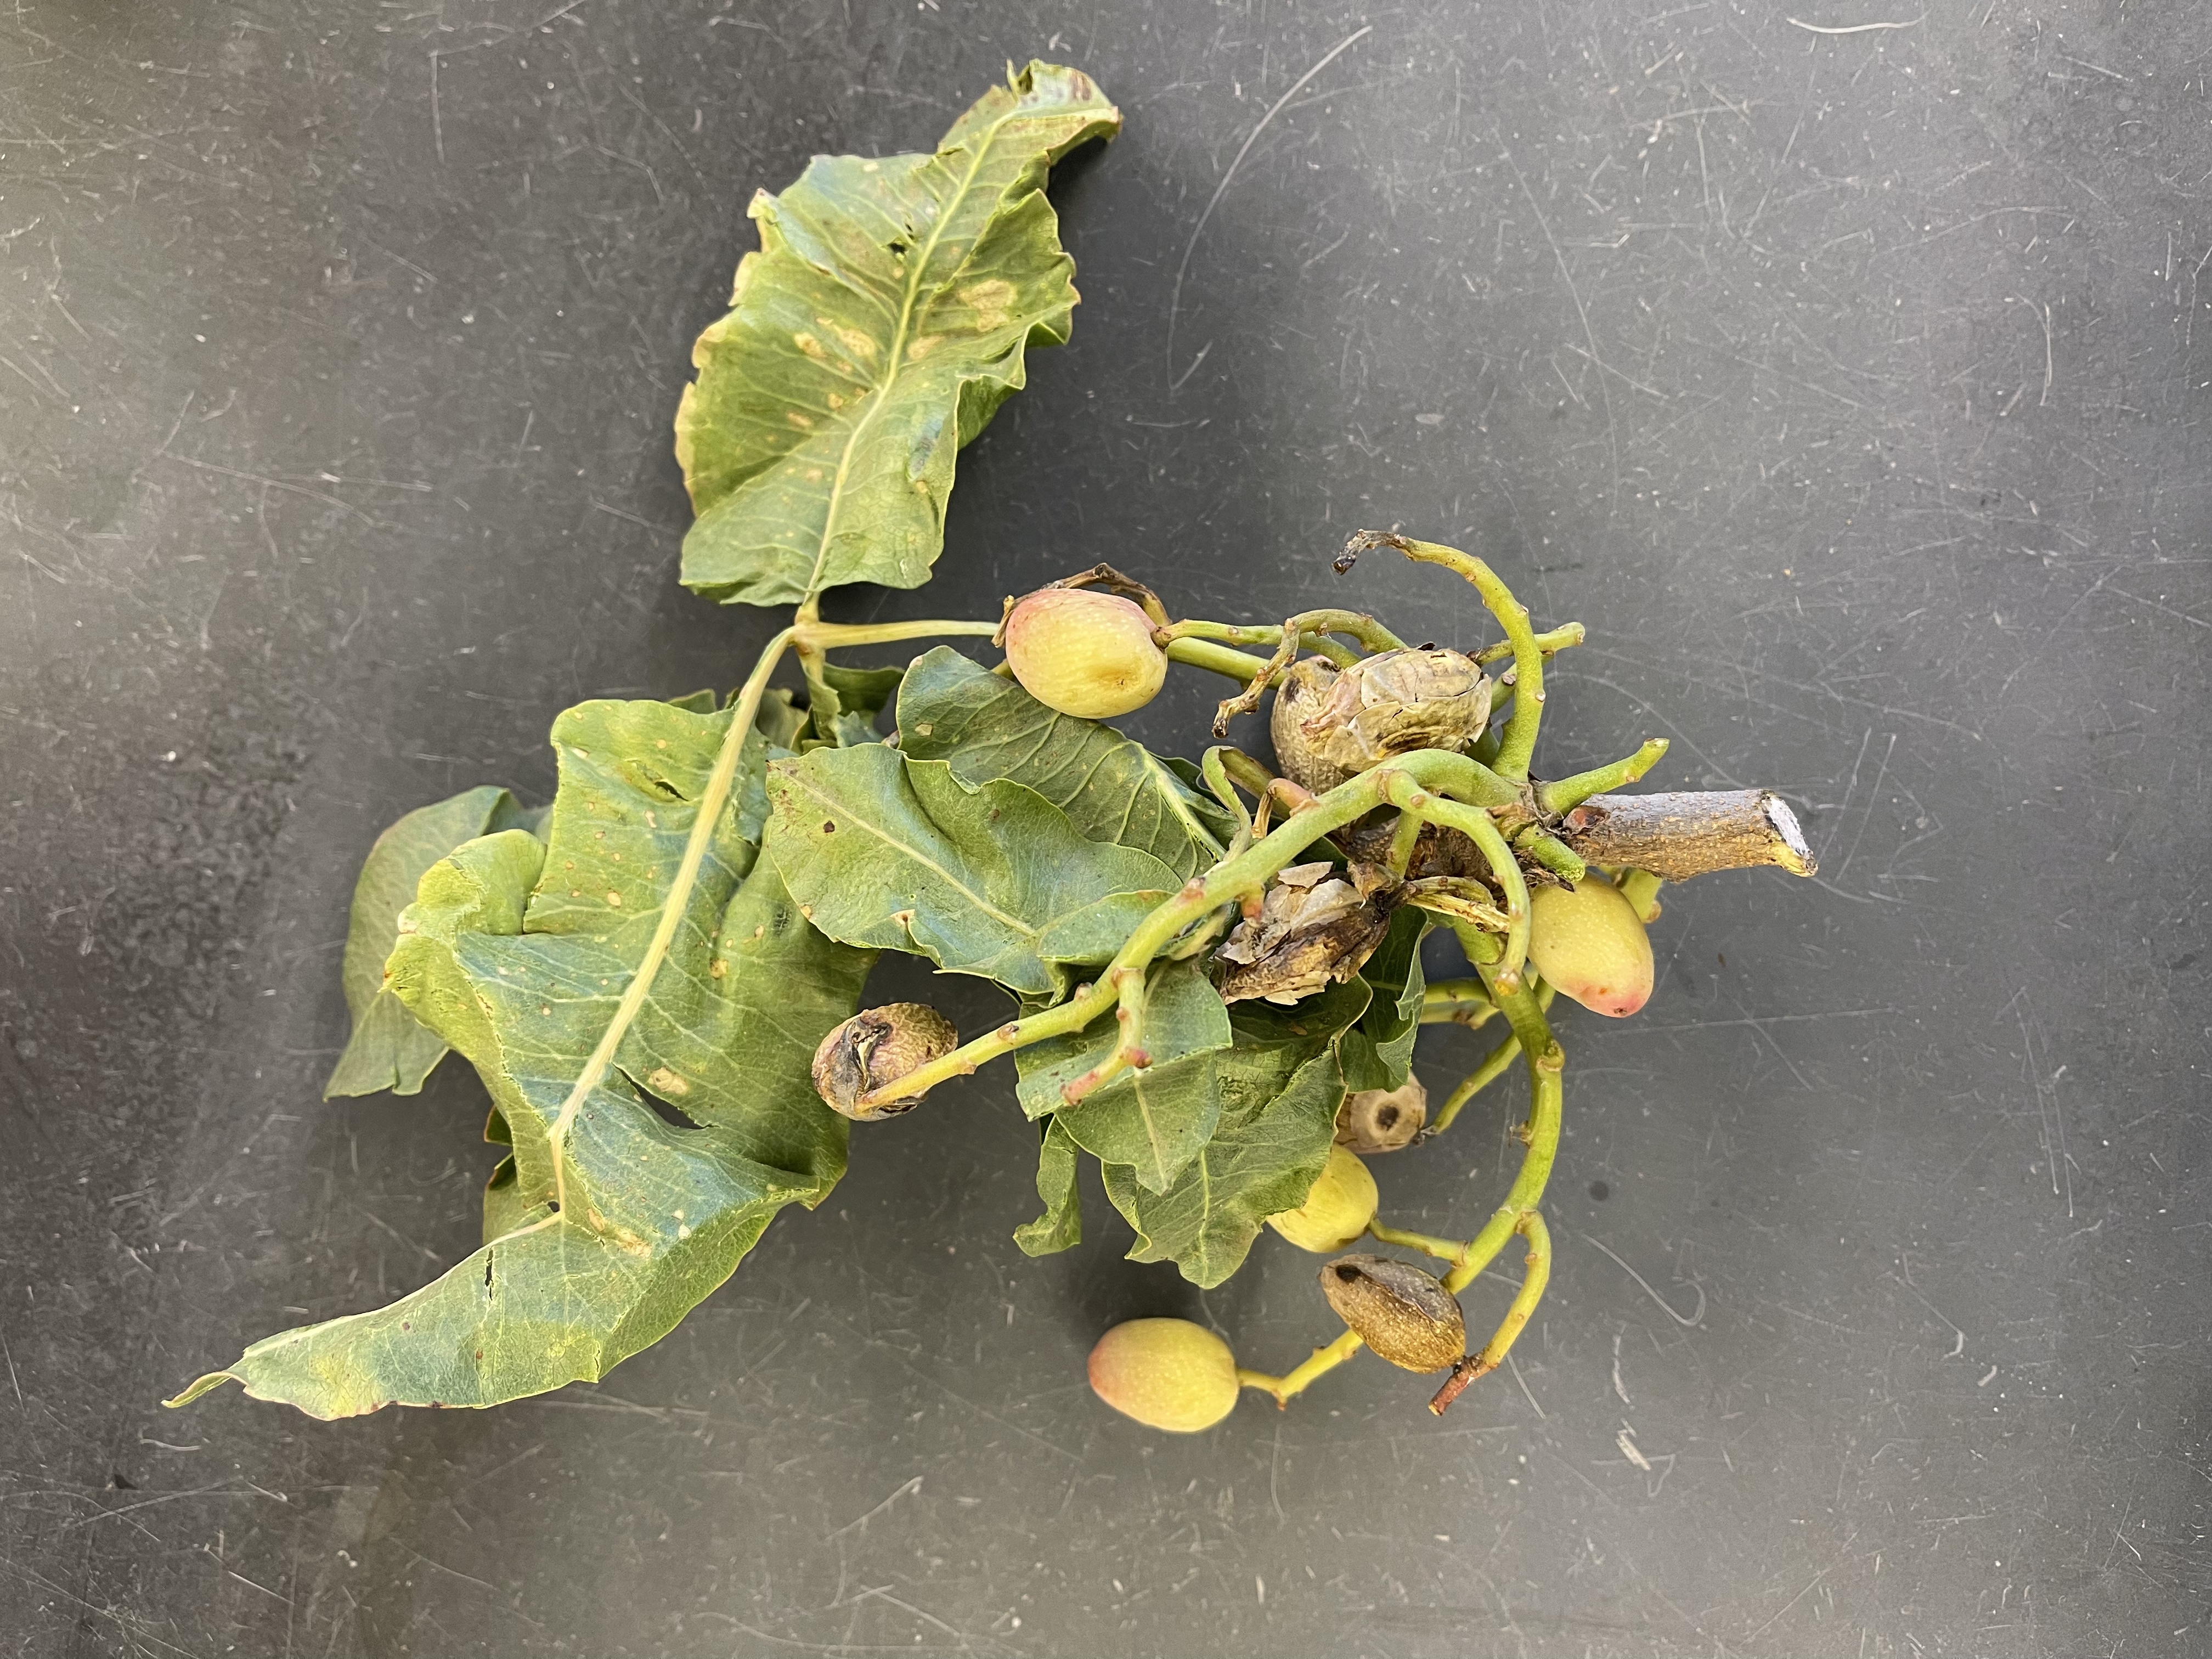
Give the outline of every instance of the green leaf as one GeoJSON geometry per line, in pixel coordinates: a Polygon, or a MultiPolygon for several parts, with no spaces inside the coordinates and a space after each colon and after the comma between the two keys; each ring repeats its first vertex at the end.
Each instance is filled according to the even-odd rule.
{"type": "Polygon", "coordinates": [[[1395,1089],[1405,1084],[1419,1028],[1425,984],[1419,945],[1434,923],[1413,905],[1404,905],[1393,915],[1389,933],[1360,971],[1375,994],[1355,1029],[1346,1035],[1343,1047],[1346,1083],[1351,1090],[1395,1089]]]}
{"type": "Polygon", "coordinates": [[[1349,981],[1329,987],[1287,1007],[1249,1000],[1229,1006],[1234,1042],[1218,1060],[1225,1117],[1232,1121],[1245,1120],[1265,1108],[1287,1087],[1292,1076],[1318,1054],[1340,1048],[1344,1037],[1370,1005],[1373,994],[1364,979],[1357,977],[1349,981]]]}
{"type": "Polygon", "coordinates": [[[1165,1190],[1213,1132],[1222,1111],[1214,1057],[1233,1040],[1228,1011],[1196,962],[1159,962],[1148,972],[1144,1042],[1152,1062],[1145,1071],[1122,1073],[1072,1106],[1065,1104],[1060,1089],[1106,1058],[1118,1036],[1116,1020],[1103,1017],[1085,1030],[1017,1050],[1018,1097],[1030,1118],[1054,1114],[1054,1121],[1075,1143],[1104,1161],[1130,1166],[1139,1183],[1155,1192],[1165,1190]]]}
{"type": "Polygon", "coordinates": [[[562,778],[544,843],[513,830],[470,842],[424,874],[390,961],[391,986],[412,1012],[472,1062],[493,1097],[492,1138],[513,1144],[486,1194],[486,1224],[503,1231],[441,1278],[389,1307],[301,1328],[255,1344],[232,1367],[196,1382],[178,1403],[234,1376],[252,1394],[329,1418],[373,1411],[387,1403],[485,1406],[599,1376],[665,1332],[732,1271],[779,1207],[823,1198],[844,1169],[846,1125],[814,1096],[808,1066],[822,1034],[855,1009],[872,955],[831,942],[807,926],[771,865],[756,869],[744,797],[757,793],[767,746],[755,732],[742,751],[752,790],[735,789],[718,821],[661,973],[566,1135],[566,1206],[556,1213],[549,1132],[644,952],[731,717],[656,702],[591,702],[566,712],[553,727],[562,778]]]}
{"type": "Polygon", "coordinates": [[[1052,924],[1111,894],[1173,888],[1172,874],[1144,852],[1086,841],[1061,811],[1029,788],[1001,780],[969,790],[943,761],[911,761],[882,744],[823,750],[771,767],[768,784],[772,815],[767,845],[787,884],[817,929],[850,945],[925,954],[945,969],[991,978],[1019,994],[1056,996],[1066,988],[1064,971],[1043,957],[1039,946],[1052,924]]]}
{"type": "Polygon", "coordinates": [[[1000,678],[951,648],[939,646],[915,659],[899,694],[898,722],[902,749],[913,758],[947,760],[958,777],[973,785],[1003,777],[1028,786],[1062,809],[1085,836],[1148,851],[1184,880],[1212,866],[1231,831],[1219,805],[1188,787],[1164,761],[1107,726],[1052,711],[1011,679],[1000,678]]]}
{"type": "Polygon", "coordinates": [[[1103,1174],[1108,1195],[1138,1232],[1129,1259],[1142,1261],[1174,1261],[1184,1278],[1205,1289],[1221,1284],[1241,1267],[1265,1218],[1302,1203],[1326,1164],[1344,1088],[1335,1054],[1323,1051],[1298,1068],[1281,1091],[1258,1111],[1224,1122],[1165,1194],[1147,1193],[1127,1166],[1107,1164],[1103,1174]]]}
{"type": "Polygon", "coordinates": [[[415,1094],[447,1051],[447,1043],[415,1018],[384,984],[384,965],[396,939],[399,915],[412,900],[422,873],[464,842],[490,831],[520,825],[526,817],[507,790],[484,785],[408,813],[380,834],[366,859],[355,887],[343,960],[342,983],[354,1026],[349,1042],[325,1086],[325,1097],[358,1097],[387,1090],[400,1095],[415,1094]]]}
{"type": "Polygon", "coordinates": [[[902,668],[852,669],[839,666],[811,656],[803,659],[808,678],[810,724],[816,740],[840,748],[880,740],[875,721],[896,696],[904,672],[902,668]]]}
{"type": "Polygon", "coordinates": [[[1016,1229],[1013,1240],[1026,1255],[1035,1257],[1063,1251],[1081,1242],[1081,1218],[1077,1188],[1079,1150],[1075,1143],[1054,1120],[1048,1118],[1043,1126],[1036,1184],[1045,1213],[1016,1229]]]}
{"type": "Polygon", "coordinates": [[[1077,295],[1044,185],[1049,167],[1075,145],[1118,131],[1121,115],[1081,72],[1036,61],[983,97],[947,131],[936,153],[883,158],[817,157],[782,195],[757,194],[748,211],[759,225],[761,246],[739,264],[728,314],[702,332],[692,354],[700,374],[678,410],[676,448],[698,518],[684,542],[683,582],[726,602],[804,603],[830,586],[864,580],[903,588],[922,584],[939,551],[957,449],[976,436],[1006,397],[1025,383],[1024,348],[1066,341],[1077,295]]]}
{"type": "Polygon", "coordinates": [[[1111,961],[1139,923],[1175,895],[1166,889],[1112,893],[1054,921],[1040,937],[1037,953],[1047,961],[1073,966],[1097,966],[1111,961]]]}

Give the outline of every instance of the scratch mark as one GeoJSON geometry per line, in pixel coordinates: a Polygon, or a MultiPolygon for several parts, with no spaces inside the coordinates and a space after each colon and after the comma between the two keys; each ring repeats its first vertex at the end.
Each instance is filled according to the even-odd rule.
{"type": "Polygon", "coordinates": [[[1698,1297],[1697,1310],[1694,1316],[1686,1317],[1679,1313],[1626,1261],[1603,1243],[1587,1234],[1582,1234],[1585,1242],[1593,1245],[1619,1266],[1677,1323],[1686,1328],[1696,1328],[1700,1325],[1706,1310],[1706,1297],[1701,1285],[1692,1285],[1698,1297]]]}
{"type": "Polygon", "coordinates": [[[1352,45],[1372,32],[1372,25],[1364,25],[1347,36],[1315,63],[1279,98],[1251,131],[1220,180],[1194,227],[1181,259],[1172,287],[1167,331],[1167,358],[1171,369],[1174,357],[1174,342],[1181,291],[1195,246],[1212,215],[1257,139],[1293,97],[1352,45]]]}
{"type": "Polygon", "coordinates": [[[900,1498],[919,1491],[923,1484],[923,1476],[916,1475],[900,1486],[878,1504],[859,1517],[825,1536],[823,1541],[827,1542],[863,1526],[871,1519],[886,1510],[900,1498]]]}
{"type": "Polygon", "coordinates": [[[1909,29],[1925,21],[1925,12],[1920,17],[1905,21],[1883,21],[1849,26],[1834,27],[1815,25],[1789,15],[1785,21],[1796,27],[1818,34],[1837,36],[1871,32],[1909,29]]]}

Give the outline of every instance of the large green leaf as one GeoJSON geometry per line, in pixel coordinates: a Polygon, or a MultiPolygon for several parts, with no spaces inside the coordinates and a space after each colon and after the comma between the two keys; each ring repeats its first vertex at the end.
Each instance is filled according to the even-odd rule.
{"type": "Polygon", "coordinates": [[[597,1376],[662,1334],[731,1273],[779,1207],[820,1201],[843,1170],[846,1126],[814,1096],[808,1066],[821,1035],[855,1009],[872,954],[831,942],[806,924],[770,865],[753,872],[766,745],[754,733],[665,962],[603,1081],[583,1101],[565,1135],[565,1206],[556,1212],[550,1132],[646,948],[731,715],[644,702],[592,702],[565,712],[553,727],[562,778],[544,843],[509,830],[468,842],[424,875],[389,965],[391,987],[413,1013],[472,1062],[493,1097],[495,1137],[514,1148],[487,1194],[487,1223],[502,1232],[435,1282],[387,1308],[305,1328],[256,1343],[228,1370],[199,1379],[182,1399],[234,1376],[252,1394],[331,1418],[394,1403],[484,1406],[597,1376]]]}
{"type": "Polygon", "coordinates": [[[1016,1229],[1013,1241],[1027,1255],[1040,1256],[1071,1249],[1081,1240],[1081,1217],[1077,1189],[1079,1147],[1054,1120],[1048,1119],[1042,1129],[1036,1185],[1045,1208],[1042,1215],[1016,1229]]]}
{"type": "Polygon", "coordinates": [[[822,750],[773,765],[768,781],[771,817],[766,847],[816,927],[850,945],[925,954],[945,969],[991,978],[1020,994],[1057,997],[1066,988],[1066,973],[1040,953],[1043,937],[1054,923],[1110,895],[1173,889],[1173,875],[1145,852],[1085,840],[1058,808],[1026,787],[1000,780],[971,790],[941,761],[911,761],[881,744],[822,750]]]}
{"type": "Polygon", "coordinates": [[[1233,1040],[1228,1011],[1197,962],[1155,963],[1148,975],[1143,1041],[1152,1062],[1144,1070],[1124,1072],[1071,1106],[1065,1104],[1060,1089],[1107,1058],[1119,1034],[1115,1019],[1103,1018],[1083,1031],[1018,1050],[1018,1097],[1031,1118],[1049,1115],[1073,1141],[1103,1161],[1128,1165],[1140,1184],[1158,1193],[1167,1188],[1212,1134],[1222,1113],[1215,1059],[1233,1040]]]}
{"type": "Polygon", "coordinates": [[[399,1095],[415,1094],[447,1050],[445,1041],[419,1022],[384,984],[384,965],[397,939],[399,914],[413,901],[419,879],[433,865],[469,840],[495,830],[523,826],[537,816],[522,812],[507,790],[486,785],[407,813],[377,836],[354,886],[341,979],[353,1024],[349,1040],[325,1086],[325,1098],[362,1096],[387,1090],[399,1095]]]}
{"type": "Polygon", "coordinates": [[[1349,1030],[1370,1005],[1370,992],[1358,978],[1285,1007],[1243,1001],[1230,1007],[1232,1045],[1212,1056],[1223,1109],[1211,1136],[1165,1192],[1150,1191],[1129,1165],[1108,1163],[1103,1171],[1108,1195],[1139,1233],[1129,1257],[1144,1261],[1174,1260],[1184,1277],[1206,1288],[1219,1284],[1240,1267],[1265,1217],[1300,1205],[1325,1164],[1343,1091],[1340,1049],[1349,1030]]]}
{"type": "Polygon", "coordinates": [[[756,195],[749,211],[760,227],[761,246],[739,264],[728,314],[703,331],[693,350],[699,379],[686,390],[677,418],[677,451],[698,518],[684,543],[682,580],[722,600],[767,605],[807,600],[829,586],[862,580],[908,588],[924,583],[939,551],[957,449],[977,435],[1001,401],[1025,382],[1024,347],[1066,341],[1077,295],[1044,185],[1050,166],[1075,145],[1118,131],[1121,115],[1081,72],[1036,61],[980,100],[948,131],[935,153],[880,159],[818,156],[781,196],[756,195]]]}
{"type": "Polygon", "coordinates": [[[1184,1278],[1206,1289],[1221,1284],[1241,1267],[1265,1218],[1301,1204],[1326,1164],[1344,1088],[1335,1054],[1324,1051],[1300,1066],[1280,1093],[1257,1112],[1224,1122],[1164,1194],[1148,1193],[1127,1165],[1108,1164],[1103,1170],[1107,1194],[1138,1231],[1129,1258],[1141,1261],[1174,1261],[1184,1278]]]}
{"type": "Polygon", "coordinates": [[[1052,711],[1010,678],[1001,678],[949,647],[937,647],[915,659],[899,693],[897,716],[901,746],[913,758],[945,760],[961,779],[975,785],[1001,777],[1026,785],[1060,807],[1085,836],[1147,851],[1185,879],[1210,867],[1220,855],[1228,829],[1220,807],[1185,784],[1161,759],[1107,726],[1052,711]]]}
{"type": "Polygon", "coordinates": [[[1409,903],[1396,910],[1382,942],[1363,966],[1360,975],[1372,988],[1373,999],[1354,1029],[1346,1034],[1343,1046],[1345,1080],[1349,1090],[1395,1089],[1405,1084],[1419,1028],[1425,985],[1419,946],[1434,924],[1425,913],[1409,903]]]}

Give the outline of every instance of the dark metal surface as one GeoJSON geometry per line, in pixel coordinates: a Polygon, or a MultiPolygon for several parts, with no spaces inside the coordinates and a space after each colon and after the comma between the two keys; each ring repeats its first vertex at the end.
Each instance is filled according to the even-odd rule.
{"type": "MultiPolygon", "coordinates": [[[[4,1266],[0,1266],[0,1649],[12,1654],[2096,1655],[2209,1651],[2205,1090],[2206,647],[2211,15],[2183,0],[2130,4],[1765,3],[1036,6],[838,0],[137,6],[27,2],[0,18],[0,687],[4,1266]],[[819,1212],[791,1215],[680,1331],[603,1383],[500,1410],[315,1424],[228,1391],[178,1414],[155,1401],[254,1336],[410,1288],[474,1242],[482,1094],[457,1061],[419,1099],[324,1105],[318,1087],[344,1030],[337,954],[354,868],[399,811],[484,780],[544,798],[550,715],[579,697],[732,684],[773,621],[689,599],[673,583],[685,505],[668,441],[688,349],[753,239],[743,204],[819,151],[922,149],[1010,56],[1079,63],[1124,104],[1128,131],[1055,186],[1087,303],[963,466],[941,577],[921,595],[845,595],[842,615],[994,614],[1000,595],[1105,556],[1198,614],[1273,617],[1328,597],[1461,644],[1481,633],[1449,578],[1371,556],[1340,581],[1328,558],[1354,526],[1398,523],[1490,556],[1545,620],[1588,623],[1551,697],[1550,770],[1674,738],[1653,787],[1774,784],[1803,810],[1823,877],[1722,876],[1667,893],[1659,994],[1632,1023],[1573,1015],[1553,1294],[1516,1357],[1437,1423],[1419,1382],[1363,1361],[1279,1416],[1256,1397],[1203,1438],[1149,1435],[1089,1397],[1082,1356],[1115,1317],[1185,1310],[1277,1369],[1329,1334],[1309,1259],[1273,1238],[1216,1294],[1118,1260],[1127,1237],[1094,1189],[1079,1252],[1032,1263],[1006,1237],[1031,1212],[1031,1139],[994,1073],[856,1139],[852,1176],[819,1212]]],[[[1502,1183],[1511,1082],[1442,1141],[1381,1170],[1407,1224],[1470,1231],[1502,1183]]],[[[1194,749],[1214,688],[1182,673],[1137,731],[1194,749]]],[[[1477,1054],[1458,1032],[1431,1040],[1432,1084],[1477,1054]]]]}

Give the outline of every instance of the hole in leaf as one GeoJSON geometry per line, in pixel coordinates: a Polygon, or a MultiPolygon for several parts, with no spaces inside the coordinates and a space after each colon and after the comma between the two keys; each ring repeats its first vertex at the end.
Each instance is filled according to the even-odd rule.
{"type": "Polygon", "coordinates": [[[641,1089],[640,1092],[645,1101],[665,1124],[673,1128],[695,1131],[702,1127],[697,1121],[690,1118],[679,1109],[647,1090],[641,1089]]]}

